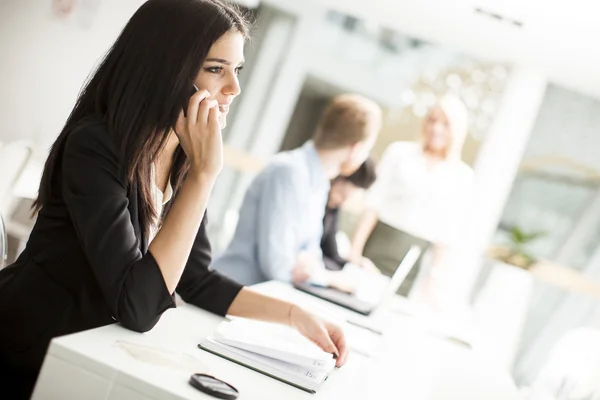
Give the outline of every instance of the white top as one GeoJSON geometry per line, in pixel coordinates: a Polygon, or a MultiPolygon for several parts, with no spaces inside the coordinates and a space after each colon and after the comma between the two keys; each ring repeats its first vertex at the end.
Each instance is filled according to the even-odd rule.
{"type": "Polygon", "coordinates": [[[445,161],[432,165],[427,160],[420,144],[413,142],[396,142],[389,145],[383,156],[378,169],[378,179],[367,194],[366,206],[376,211],[381,221],[397,229],[432,242],[456,245],[460,244],[472,196],[472,188],[474,181],[473,170],[461,160],[445,161]]]}
{"type": "Polygon", "coordinates": [[[170,180],[168,181],[166,189],[164,194],[156,184],[156,172],[153,164],[152,171],[154,178],[153,188],[152,194],[154,206],[158,216],[153,222],[150,227],[150,233],[148,243],[149,245],[155,237],[159,229],[160,225],[160,221],[163,208],[166,203],[171,200],[173,193],[173,189],[170,180]]]}

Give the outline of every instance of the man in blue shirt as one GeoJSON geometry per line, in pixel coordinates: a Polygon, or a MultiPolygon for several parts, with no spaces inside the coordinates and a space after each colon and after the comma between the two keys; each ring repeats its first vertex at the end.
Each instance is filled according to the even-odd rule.
{"type": "Polygon", "coordinates": [[[213,268],[247,286],[269,280],[292,281],[302,281],[308,279],[321,284],[344,288],[345,283],[339,272],[327,271],[324,267],[320,245],[323,229],[323,219],[330,187],[330,180],[340,175],[349,176],[367,159],[381,126],[381,109],[373,101],[358,95],[347,94],[335,97],[325,109],[312,140],[295,150],[278,154],[254,180],[248,189],[241,207],[236,231],[230,244],[221,257],[214,261],[213,268]]]}

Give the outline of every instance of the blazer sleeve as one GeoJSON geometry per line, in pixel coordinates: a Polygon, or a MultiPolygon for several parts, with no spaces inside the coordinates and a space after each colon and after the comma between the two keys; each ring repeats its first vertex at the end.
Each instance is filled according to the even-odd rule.
{"type": "Polygon", "coordinates": [[[207,219],[205,215],[195,240],[188,260],[186,266],[176,290],[183,300],[206,310],[222,316],[226,314],[229,307],[243,286],[218,273],[217,271],[208,268],[212,260],[211,253],[211,248],[206,229],[207,219]]]}
{"type": "Polygon", "coordinates": [[[127,189],[120,173],[120,164],[108,135],[102,126],[89,126],[72,132],[67,140],[62,156],[62,195],[81,246],[107,303],[115,319],[125,327],[140,332],[150,330],[158,321],[162,313],[175,305],[174,300],[167,288],[157,263],[150,251],[144,254],[140,251],[138,238],[135,233],[128,207],[127,189]]]}

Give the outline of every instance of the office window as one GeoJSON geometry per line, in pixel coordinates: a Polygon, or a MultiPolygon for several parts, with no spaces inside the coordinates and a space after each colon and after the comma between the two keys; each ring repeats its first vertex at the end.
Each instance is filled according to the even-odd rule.
{"type": "Polygon", "coordinates": [[[526,233],[543,232],[543,236],[530,243],[529,250],[535,258],[553,259],[560,252],[561,246],[569,237],[582,215],[590,205],[596,192],[597,188],[591,181],[562,175],[543,172],[526,172],[519,175],[515,181],[513,188],[506,205],[494,242],[498,244],[506,243],[509,231],[515,227],[526,233]]]}

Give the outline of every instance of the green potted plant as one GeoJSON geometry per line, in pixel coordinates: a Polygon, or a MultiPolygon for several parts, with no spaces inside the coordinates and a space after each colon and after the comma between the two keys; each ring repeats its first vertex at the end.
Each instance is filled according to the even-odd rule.
{"type": "Polygon", "coordinates": [[[514,226],[509,230],[508,243],[495,253],[495,258],[506,263],[526,270],[530,268],[536,261],[529,251],[529,246],[535,241],[546,235],[546,232],[540,231],[527,233],[517,226],[514,226]]]}

